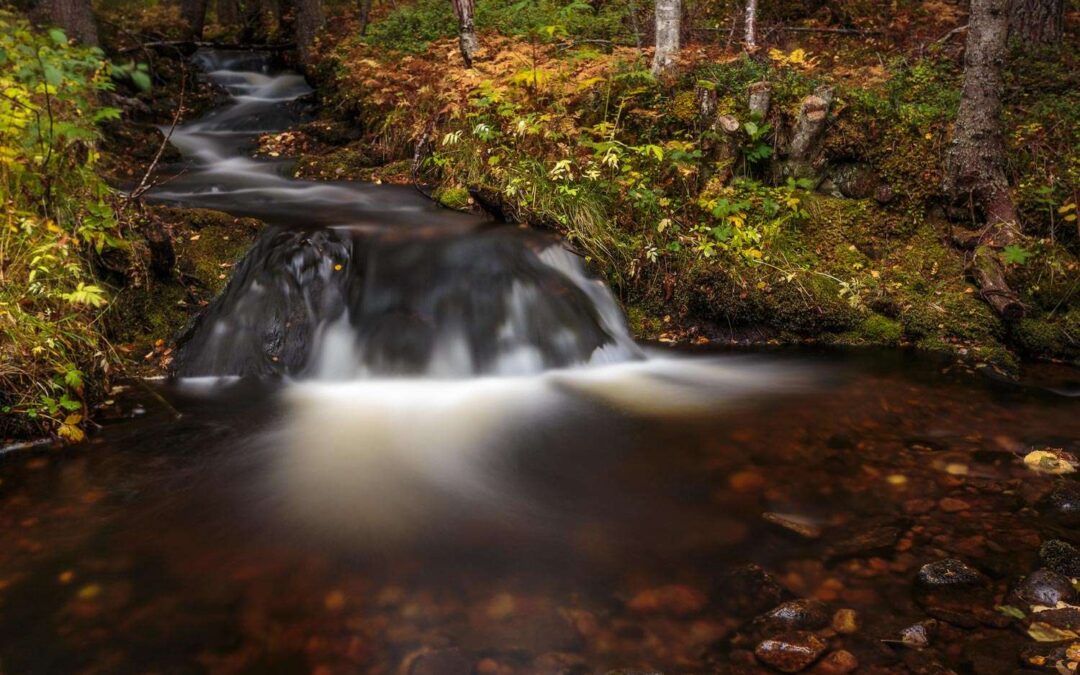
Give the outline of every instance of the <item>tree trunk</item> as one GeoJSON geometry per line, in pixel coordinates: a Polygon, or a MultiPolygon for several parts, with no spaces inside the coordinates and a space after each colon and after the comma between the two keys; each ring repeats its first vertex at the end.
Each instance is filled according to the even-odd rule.
{"type": "Polygon", "coordinates": [[[48,20],[63,29],[68,36],[87,46],[95,46],[99,44],[97,28],[91,9],[90,0],[47,0],[42,6],[46,13],[48,20]]]}
{"type": "Polygon", "coordinates": [[[365,36],[369,23],[370,13],[372,5],[372,0],[360,0],[359,13],[359,33],[361,36],[365,36]]]}
{"type": "Polygon", "coordinates": [[[654,76],[659,77],[671,72],[675,67],[680,46],[680,34],[681,0],[656,0],[655,7],[655,22],[656,44],[652,66],[652,72],[654,76]]]}
{"type": "Polygon", "coordinates": [[[1023,304],[1005,282],[1004,269],[998,253],[1004,246],[1015,242],[1019,238],[1017,212],[1009,191],[1005,173],[1004,143],[1000,121],[1002,106],[1000,96],[1003,86],[1001,68],[1005,58],[1009,25],[1009,0],[972,0],[965,54],[965,66],[962,93],[951,145],[946,156],[945,190],[953,199],[964,200],[980,208],[986,225],[969,269],[984,297],[1002,317],[1013,319],[1023,316],[1023,304]]]}
{"type": "Polygon", "coordinates": [[[1059,43],[1063,37],[1064,15],[1064,0],[1009,0],[1009,35],[1021,41],[1026,45],[1059,43]]]}
{"type": "Polygon", "coordinates": [[[191,39],[198,40],[202,38],[203,30],[208,3],[208,0],[180,0],[181,16],[187,24],[187,34],[191,39]]]}
{"type": "Polygon", "coordinates": [[[757,49],[756,34],[757,10],[757,0],[746,0],[745,11],[745,24],[744,41],[746,50],[752,52],[757,49]]]}
{"type": "Polygon", "coordinates": [[[216,15],[217,21],[220,25],[229,30],[239,30],[240,18],[240,9],[238,4],[238,0],[216,0],[216,15]]]}
{"type": "Polygon", "coordinates": [[[295,34],[297,49],[301,63],[307,65],[311,63],[312,51],[317,34],[324,24],[324,14],[321,0],[296,0],[295,34]]]}
{"type": "Polygon", "coordinates": [[[474,19],[474,0],[453,0],[454,9],[458,20],[460,51],[467,68],[471,68],[475,54],[478,48],[478,40],[475,32],[474,19]]]}

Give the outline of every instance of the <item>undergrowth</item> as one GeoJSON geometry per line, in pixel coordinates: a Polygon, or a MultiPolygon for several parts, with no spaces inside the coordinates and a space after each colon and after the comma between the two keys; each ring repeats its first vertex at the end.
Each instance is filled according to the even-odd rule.
{"type": "Polygon", "coordinates": [[[41,33],[11,14],[0,12],[0,178],[6,210],[0,234],[0,417],[0,436],[51,430],[71,440],[80,440],[92,389],[101,389],[114,361],[103,335],[102,319],[110,297],[95,273],[94,258],[127,246],[114,211],[110,191],[96,172],[98,123],[119,117],[119,110],[98,105],[97,92],[113,88],[113,76],[131,77],[132,73],[110,67],[99,50],[75,47],[59,29],[41,33]]]}

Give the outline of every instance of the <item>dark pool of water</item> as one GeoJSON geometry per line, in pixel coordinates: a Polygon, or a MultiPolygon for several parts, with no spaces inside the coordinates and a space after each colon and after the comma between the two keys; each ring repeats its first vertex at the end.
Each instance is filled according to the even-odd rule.
{"type": "MultiPolygon", "coordinates": [[[[739,575],[746,564],[758,564],[789,596],[817,598],[860,613],[860,632],[831,640],[870,666],[905,669],[905,650],[879,642],[926,615],[910,596],[918,566],[941,557],[962,557],[1003,587],[1035,567],[1040,541],[1069,535],[1032,507],[1059,479],[1033,473],[1021,460],[1034,447],[1080,450],[1076,400],[1038,387],[995,383],[910,354],[835,353],[762,357],[714,356],[692,362],[711,374],[690,399],[663,387],[671,372],[626,370],[592,383],[573,375],[431,384],[395,380],[362,386],[301,384],[268,390],[249,384],[160,389],[172,409],[138,386],[121,395],[120,417],[145,409],[136,419],[111,423],[89,443],[75,448],[7,453],[0,461],[0,654],[4,672],[452,672],[463,664],[496,672],[593,672],[617,667],[706,672],[738,655],[740,626],[775,600],[739,575]],[[782,523],[799,522],[811,531],[796,534],[782,523]]],[[[1016,637],[1009,628],[982,625],[942,639],[939,663],[963,669],[967,640],[1016,637]]],[[[1059,392],[1075,374],[1066,373],[1051,384],[1059,392]]]]}

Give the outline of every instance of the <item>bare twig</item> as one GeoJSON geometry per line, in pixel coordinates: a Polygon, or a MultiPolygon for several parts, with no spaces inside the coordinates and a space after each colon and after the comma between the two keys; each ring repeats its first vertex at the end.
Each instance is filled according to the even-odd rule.
{"type": "Polygon", "coordinates": [[[129,204],[137,200],[150,189],[155,186],[150,182],[150,177],[156,168],[178,124],[183,113],[187,82],[187,71],[185,67],[181,80],[181,86],[178,104],[169,129],[165,135],[152,161],[144,173],[138,185],[128,196],[127,204],[129,204]]]}
{"type": "Polygon", "coordinates": [[[959,33],[968,29],[968,24],[964,24],[964,25],[956,27],[946,33],[940,38],[936,40],[933,44],[938,44],[943,43],[947,41],[953,36],[959,33]]]}
{"type": "Polygon", "coordinates": [[[851,28],[819,27],[793,27],[781,26],[776,29],[785,32],[808,33],[823,33],[842,34],[865,35],[881,35],[883,31],[857,29],[851,28]]]}

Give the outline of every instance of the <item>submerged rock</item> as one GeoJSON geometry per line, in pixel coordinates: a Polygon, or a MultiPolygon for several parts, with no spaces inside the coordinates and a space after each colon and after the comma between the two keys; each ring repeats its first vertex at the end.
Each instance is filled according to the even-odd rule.
{"type": "Polygon", "coordinates": [[[859,661],[852,653],[845,650],[838,650],[828,654],[809,671],[815,675],[845,675],[854,671],[859,667],[859,661]]]}
{"type": "Polygon", "coordinates": [[[757,618],[754,622],[755,626],[769,632],[788,630],[816,630],[824,627],[830,623],[830,616],[826,605],[821,601],[810,599],[801,599],[782,603],[757,618]]]}
{"type": "Polygon", "coordinates": [[[1080,578],[1080,550],[1071,544],[1060,540],[1051,540],[1044,543],[1038,553],[1044,566],[1069,578],[1080,578]]]}
{"type": "Polygon", "coordinates": [[[1060,484],[1037,505],[1040,513],[1054,520],[1066,528],[1080,528],[1080,483],[1069,481],[1060,484]]]}
{"type": "Polygon", "coordinates": [[[1037,605],[1052,607],[1056,606],[1058,602],[1072,602],[1077,594],[1070,580],[1063,575],[1050,569],[1042,568],[1022,579],[1013,590],[1011,595],[1026,607],[1037,605]]]}
{"type": "Polygon", "coordinates": [[[628,609],[638,613],[662,613],[677,616],[688,616],[700,612],[707,604],[707,597],[696,589],[683,585],[669,585],[639,592],[628,602],[628,609]]]}
{"type": "Polygon", "coordinates": [[[718,586],[720,602],[726,612],[737,617],[750,617],[774,607],[790,596],[773,577],[758,565],[750,564],[731,571],[724,575],[718,586]]]}
{"type": "Polygon", "coordinates": [[[920,569],[917,576],[917,587],[925,591],[938,591],[942,589],[955,589],[977,587],[983,583],[984,579],[980,572],[954,557],[926,564],[920,569]]]}
{"type": "Polygon", "coordinates": [[[824,652],[827,646],[825,642],[812,633],[804,631],[794,631],[775,636],[762,641],[755,649],[755,654],[760,661],[776,669],[786,673],[794,673],[804,670],[816,661],[824,652]]]}

